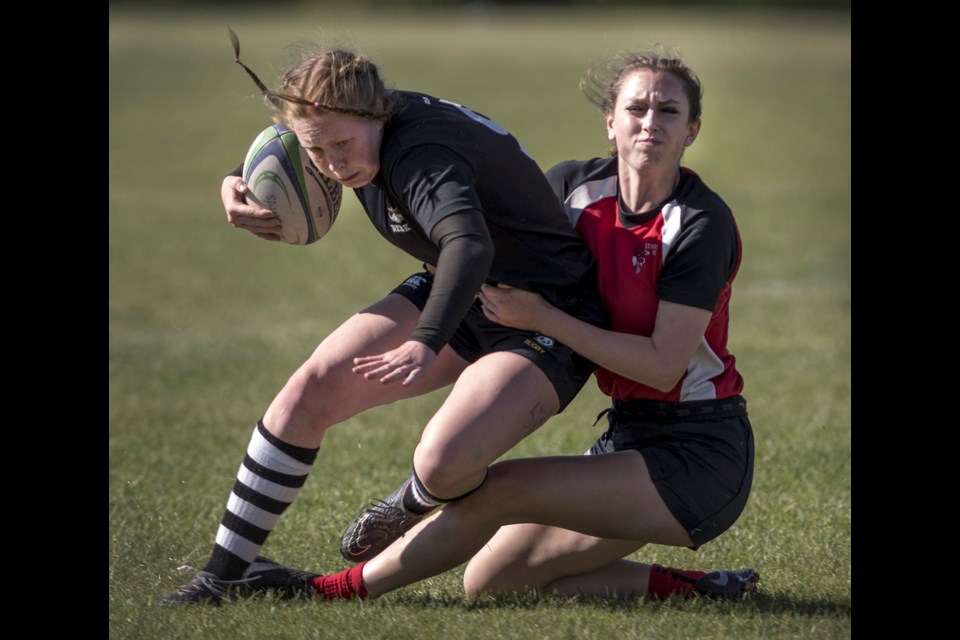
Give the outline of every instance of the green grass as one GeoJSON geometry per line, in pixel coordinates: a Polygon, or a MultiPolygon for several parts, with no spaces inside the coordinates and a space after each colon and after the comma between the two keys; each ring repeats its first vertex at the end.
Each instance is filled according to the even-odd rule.
{"type": "MultiPolygon", "coordinates": [[[[555,638],[845,638],[851,635],[851,226],[850,163],[851,47],[849,14],[562,11],[349,14],[309,8],[261,13],[247,6],[188,13],[112,9],[110,16],[109,299],[109,625],[111,638],[555,638]],[[745,245],[744,264],[734,289],[730,343],[744,377],[757,443],[756,477],[750,504],[734,528],[699,551],[649,546],[636,559],[695,567],[754,565],[763,574],[762,592],[742,602],[634,602],[527,597],[470,602],[462,596],[459,569],[365,603],[248,602],[224,609],[160,610],[151,601],[191,576],[176,567],[203,565],[254,423],[297,365],[347,315],[380,297],[418,264],[380,240],[349,193],[331,235],[311,247],[266,243],[228,226],[219,201],[219,183],[268,121],[251,82],[234,62],[226,33],[228,23],[241,36],[243,60],[271,84],[287,61],[286,45],[317,37],[369,52],[393,86],[436,93],[492,116],[517,134],[544,168],[562,159],[603,155],[607,145],[599,117],[577,92],[577,81],[589,63],[618,49],[660,42],[680,46],[705,83],[704,127],[685,159],[735,210],[745,245]]],[[[384,494],[406,475],[416,437],[442,396],[434,395],[366,413],[331,431],[299,502],[285,514],[263,552],[286,562],[328,572],[346,567],[337,550],[340,533],[368,498],[384,494]]],[[[606,402],[591,383],[562,415],[519,445],[507,457],[582,452],[600,432],[591,424],[606,402]]]]}

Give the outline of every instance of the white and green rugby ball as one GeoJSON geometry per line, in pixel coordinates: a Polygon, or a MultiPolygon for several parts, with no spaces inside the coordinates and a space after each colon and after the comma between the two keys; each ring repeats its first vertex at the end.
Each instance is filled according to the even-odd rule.
{"type": "Polygon", "coordinates": [[[332,226],[338,215],[342,198],[342,187],[340,183],[323,175],[312,163],[307,153],[300,146],[295,133],[278,124],[273,124],[261,132],[252,143],[244,161],[242,177],[249,189],[248,197],[252,202],[273,211],[282,221],[281,241],[289,244],[300,245],[310,244],[322,238],[332,226]]]}

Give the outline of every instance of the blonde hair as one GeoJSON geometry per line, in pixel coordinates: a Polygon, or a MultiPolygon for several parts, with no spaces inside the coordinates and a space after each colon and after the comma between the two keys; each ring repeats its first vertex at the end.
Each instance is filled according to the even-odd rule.
{"type": "Polygon", "coordinates": [[[264,98],[268,110],[275,121],[289,128],[293,120],[302,119],[316,114],[318,110],[342,113],[380,122],[387,120],[394,112],[396,104],[395,92],[386,87],[380,76],[376,65],[366,57],[343,49],[306,51],[297,63],[283,75],[281,92],[270,90],[253,71],[240,61],[239,39],[231,29],[229,33],[236,57],[235,61],[242,66],[255,82],[264,98]]]}

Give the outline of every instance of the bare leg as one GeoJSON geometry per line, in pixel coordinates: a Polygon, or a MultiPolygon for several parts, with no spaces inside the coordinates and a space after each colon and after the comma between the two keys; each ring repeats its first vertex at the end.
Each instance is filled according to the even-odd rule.
{"type": "Polygon", "coordinates": [[[505,527],[496,533],[471,562],[464,577],[465,588],[470,595],[521,592],[533,589],[570,595],[641,595],[646,593],[649,577],[649,566],[621,559],[644,545],[635,541],[595,537],[560,528],[533,524],[517,524],[505,527]]]}
{"type": "Polygon", "coordinates": [[[691,545],[690,539],[663,504],[650,479],[642,456],[634,451],[594,456],[567,456],[504,461],[491,467],[487,482],[465,500],[450,505],[419,524],[363,567],[363,577],[368,593],[378,595],[456,567],[473,556],[464,579],[468,593],[510,591],[541,587],[569,577],[573,582],[557,586],[579,593],[600,593],[620,580],[634,584],[643,574],[598,574],[592,583],[585,579],[590,573],[616,564],[622,557],[649,542],[679,546],[691,545]],[[505,526],[523,522],[534,522],[544,526],[525,525],[505,526]]]}
{"type": "Polygon", "coordinates": [[[219,580],[236,580],[248,569],[285,510],[296,500],[317,456],[326,429],[368,408],[425,393],[452,383],[467,363],[448,348],[443,349],[429,369],[413,385],[387,384],[368,380],[352,371],[353,357],[382,352],[406,341],[421,313],[415,306],[400,295],[389,296],[350,318],[320,344],[309,358],[290,378],[257,424],[239,469],[215,538],[214,547],[201,576],[160,600],[167,603],[189,602],[216,598],[203,580],[211,576],[219,580]]]}
{"type": "Polygon", "coordinates": [[[452,383],[467,364],[447,346],[442,350],[431,368],[412,385],[384,384],[352,372],[353,357],[382,352],[405,342],[421,313],[414,305],[401,296],[391,295],[366,309],[352,316],[322,342],[304,364],[293,374],[266,411],[262,422],[270,432],[285,442],[296,446],[313,448],[319,446],[326,429],[370,408],[421,395],[452,383]]]}
{"type": "Polygon", "coordinates": [[[544,372],[527,358],[508,352],[495,352],[486,355],[464,369],[444,403],[425,427],[414,454],[413,474],[383,501],[379,501],[367,508],[350,524],[341,539],[341,554],[352,563],[373,558],[438,506],[463,499],[484,483],[489,465],[549,419],[559,409],[559,400],[553,385],[544,372]]]}
{"type": "Polygon", "coordinates": [[[527,359],[513,353],[500,352],[487,355],[465,369],[442,406],[426,426],[414,455],[414,467],[421,481],[434,496],[445,499],[456,498],[474,489],[483,482],[490,464],[546,422],[559,409],[559,401],[552,385],[544,373],[527,359]]]}
{"type": "Polygon", "coordinates": [[[519,592],[533,588],[573,595],[646,594],[650,566],[621,559],[648,543],[691,547],[692,541],[667,508],[652,482],[643,457],[637,452],[630,451],[598,456],[583,456],[609,466],[611,457],[628,457],[631,470],[602,481],[602,476],[581,478],[587,486],[586,493],[558,496],[554,499],[570,505],[567,509],[578,512],[577,517],[566,519],[528,519],[527,523],[503,526],[471,561],[464,575],[465,588],[469,594],[519,592]],[[585,526],[583,518],[595,518],[593,526],[585,526]]]}

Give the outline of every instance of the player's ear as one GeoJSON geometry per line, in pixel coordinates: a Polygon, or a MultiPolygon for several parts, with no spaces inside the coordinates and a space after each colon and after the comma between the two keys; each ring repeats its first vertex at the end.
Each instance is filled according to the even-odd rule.
{"type": "Polygon", "coordinates": [[[698,119],[692,122],[688,126],[688,132],[684,142],[684,146],[687,147],[693,144],[699,133],[701,125],[701,119],[698,119]]]}

